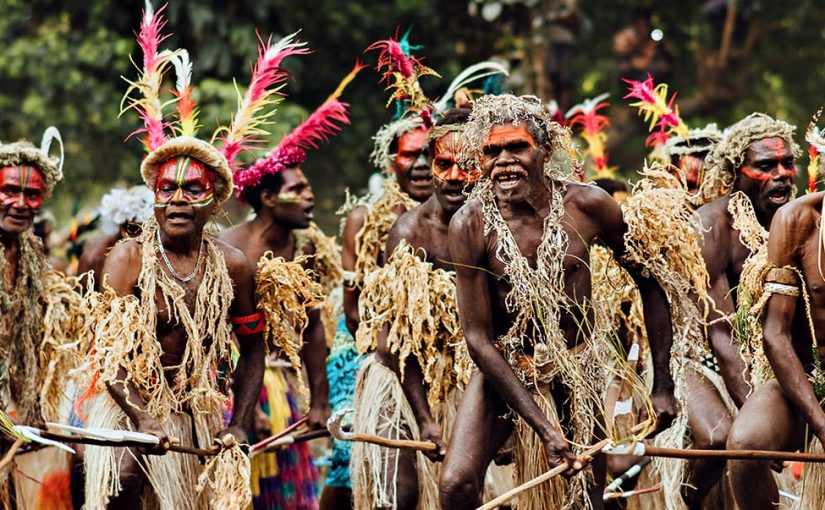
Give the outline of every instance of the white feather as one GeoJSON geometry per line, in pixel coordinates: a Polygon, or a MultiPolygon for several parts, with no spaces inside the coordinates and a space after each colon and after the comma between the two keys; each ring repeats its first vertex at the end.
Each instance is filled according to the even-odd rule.
{"type": "Polygon", "coordinates": [[[57,140],[60,146],[60,155],[58,165],[58,171],[62,172],[64,156],[64,145],[59,130],[54,126],[49,126],[44,132],[41,141],[41,150],[48,155],[51,145],[54,140],[57,140]]]}
{"type": "Polygon", "coordinates": [[[570,118],[574,115],[580,112],[585,113],[593,111],[597,105],[609,97],[610,93],[604,93],[590,99],[586,99],[580,103],[570,108],[566,114],[565,113],[565,118],[570,118]]]}
{"type": "Polygon", "coordinates": [[[447,109],[448,103],[452,100],[455,93],[460,89],[470,83],[492,75],[501,74],[508,76],[508,71],[506,67],[499,63],[491,61],[483,61],[470,66],[465,69],[460,73],[456,77],[450,84],[446,91],[443,95],[435,104],[436,111],[441,112],[447,109]]]}
{"type": "Polygon", "coordinates": [[[149,0],[145,0],[144,17],[144,23],[148,23],[154,14],[154,10],[150,1],[149,0]]]}
{"type": "Polygon", "coordinates": [[[286,36],[280,40],[265,53],[264,58],[267,62],[268,61],[274,58],[284,50],[300,48],[306,46],[306,42],[295,43],[293,40],[301,30],[299,30],[286,36]]]}
{"type": "Polygon", "coordinates": [[[193,67],[193,64],[189,57],[188,51],[184,49],[179,49],[175,54],[171,56],[171,62],[175,69],[176,77],[176,89],[179,93],[184,91],[191,83],[193,67]]]}

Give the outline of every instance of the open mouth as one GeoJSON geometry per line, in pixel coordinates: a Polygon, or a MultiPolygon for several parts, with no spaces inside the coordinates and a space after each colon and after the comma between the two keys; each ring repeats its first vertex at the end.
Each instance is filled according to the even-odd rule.
{"type": "Polygon", "coordinates": [[[506,168],[508,169],[494,170],[492,173],[492,179],[501,189],[512,189],[518,184],[520,180],[527,177],[527,173],[523,169],[518,169],[506,168]]]}
{"type": "Polygon", "coordinates": [[[775,204],[784,204],[789,201],[791,192],[791,188],[786,186],[781,186],[773,189],[768,192],[767,196],[770,201],[775,204]]]}
{"type": "Polygon", "coordinates": [[[314,217],[314,205],[307,207],[304,212],[305,212],[305,217],[311,221],[314,217]]]}

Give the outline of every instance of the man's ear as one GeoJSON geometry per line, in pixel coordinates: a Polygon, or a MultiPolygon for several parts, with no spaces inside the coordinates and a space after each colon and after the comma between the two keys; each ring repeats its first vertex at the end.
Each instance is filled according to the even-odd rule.
{"type": "Polygon", "coordinates": [[[277,202],[277,194],[269,189],[261,189],[260,194],[261,204],[267,208],[271,208],[275,206],[277,202]]]}

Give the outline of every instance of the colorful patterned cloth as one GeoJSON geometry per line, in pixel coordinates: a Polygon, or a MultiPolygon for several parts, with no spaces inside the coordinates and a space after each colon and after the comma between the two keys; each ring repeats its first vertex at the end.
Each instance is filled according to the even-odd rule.
{"type": "MultiPolygon", "coordinates": [[[[353,408],[354,402],[356,376],[363,358],[359,357],[353,337],[347,329],[344,315],[341,315],[333,340],[331,349],[327,362],[327,373],[329,384],[329,402],[333,414],[343,408],[353,408]]],[[[349,469],[351,442],[333,440],[332,459],[326,481],[326,486],[351,488],[350,474],[349,469]]]]}
{"type": "MultiPolygon", "coordinates": [[[[253,508],[257,510],[318,510],[317,492],[318,474],[312,462],[308,443],[300,443],[287,448],[258,455],[252,458],[251,488],[253,497],[253,508]]],[[[284,373],[284,369],[279,367],[266,367],[259,403],[262,411],[271,419],[271,433],[276,434],[301,418],[293,390],[284,373]]]]}

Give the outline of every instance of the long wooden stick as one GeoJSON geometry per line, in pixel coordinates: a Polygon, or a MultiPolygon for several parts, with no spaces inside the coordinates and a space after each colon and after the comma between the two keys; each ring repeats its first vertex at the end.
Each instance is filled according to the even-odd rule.
{"type": "Polygon", "coordinates": [[[330,432],[326,429],[320,429],[301,434],[288,435],[271,442],[265,446],[256,450],[250,452],[250,458],[269,451],[288,447],[294,444],[304,442],[323,437],[330,437],[330,432]]]}
{"type": "MultiPolygon", "coordinates": [[[[491,510],[503,505],[520,494],[551,479],[556,476],[560,475],[571,468],[567,463],[562,463],[554,468],[508,491],[478,508],[477,510],[491,510]]],[[[600,452],[610,441],[606,439],[593,445],[584,451],[581,455],[592,456],[600,452]]]]}
{"type": "Polygon", "coordinates": [[[391,439],[376,435],[363,433],[348,433],[343,440],[365,442],[393,448],[410,449],[424,451],[435,451],[438,447],[435,443],[427,441],[423,441],[400,439],[391,439]]]}
{"type": "Polygon", "coordinates": [[[825,454],[820,454],[763,450],[715,450],[666,448],[645,445],[644,456],[688,459],[695,458],[710,458],[732,460],[770,460],[793,461],[813,463],[825,463],[825,454]]]}
{"type": "MultiPolygon", "coordinates": [[[[82,444],[98,446],[119,447],[148,447],[152,446],[142,442],[132,441],[111,441],[85,437],[60,434],[41,430],[40,434],[43,438],[66,443],[82,444]]],[[[170,438],[170,443],[169,451],[200,456],[213,456],[219,454],[221,450],[221,446],[217,445],[210,446],[208,449],[204,449],[181,445],[176,440],[176,438],[170,438]]]]}
{"type": "Polygon", "coordinates": [[[250,452],[254,452],[261,449],[266,447],[269,444],[290,433],[308,421],[308,417],[305,416],[298,420],[296,422],[275,434],[255,444],[250,448],[250,452]]]}

